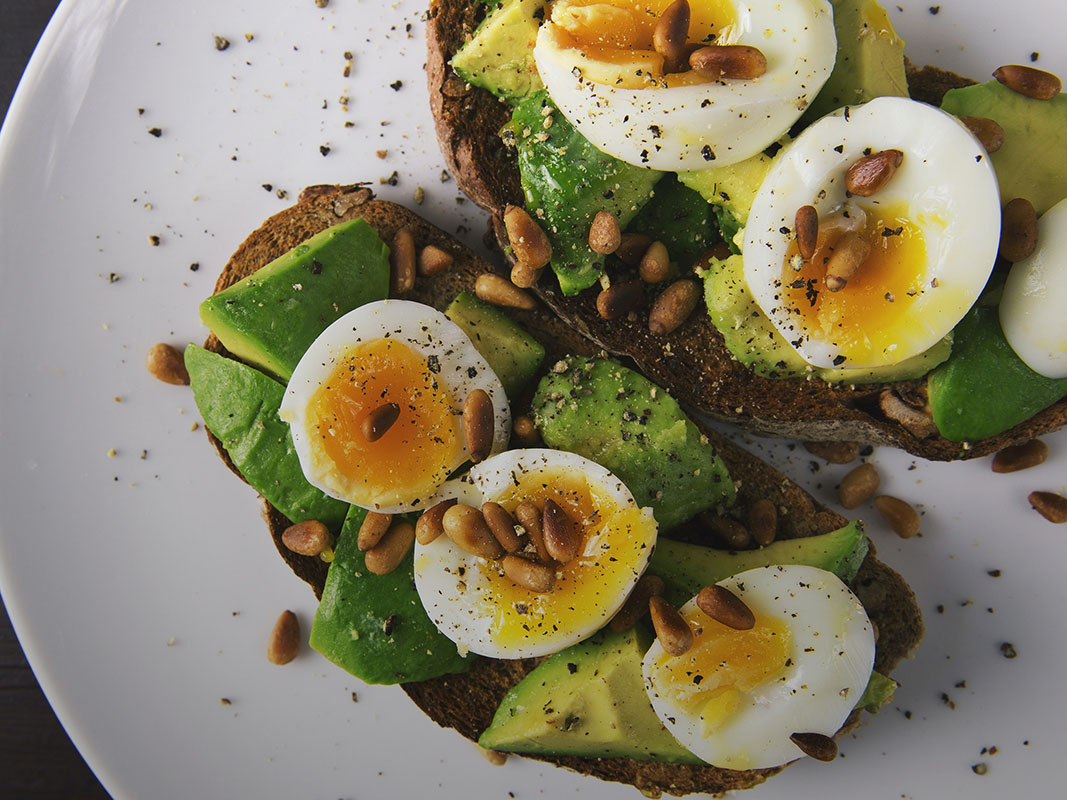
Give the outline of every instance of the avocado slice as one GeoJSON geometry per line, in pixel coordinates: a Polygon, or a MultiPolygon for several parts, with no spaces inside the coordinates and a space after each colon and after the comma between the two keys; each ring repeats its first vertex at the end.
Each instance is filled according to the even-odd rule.
{"type": "Polygon", "coordinates": [[[288,425],[277,417],[285,386],[251,367],[191,344],[185,349],[185,363],[188,370],[195,403],[209,431],[219,439],[233,464],[249,484],[291,521],[318,520],[334,531],[340,528],[348,510],[348,504],[328,496],[307,482],[294,449],[288,425]]]}
{"type": "Polygon", "coordinates": [[[606,467],[624,482],[640,506],[650,506],[661,530],[669,529],[707,509],[732,504],[736,491],[725,465],[714,449],[670,395],[638,373],[609,360],[571,357],[558,363],[539,383],[532,405],[536,424],[547,446],[577,453],[606,467]]]}
{"type": "Polygon", "coordinates": [[[1061,94],[1049,100],[1036,100],[1014,92],[996,81],[948,91],[942,102],[942,109],[954,115],[993,118],[1005,131],[1003,147],[990,155],[996,172],[1003,203],[1018,197],[1029,199],[1039,216],[1067,196],[1067,157],[1064,153],[1062,132],[1067,128],[1067,95],[1061,94]]]}
{"type": "Polygon", "coordinates": [[[627,758],[690,764],[704,763],[676,741],[659,720],[647,699],[641,668],[642,659],[652,639],[643,627],[620,633],[603,632],[589,640],[570,647],[547,659],[508,692],[479,741],[480,746],[499,751],[537,754],[627,758]]]}
{"type": "Polygon", "coordinates": [[[452,69],[468,83],[487,90],[499,97],[514,102],[544,88],[536,68],[532,52],[547,0],[505,0],[491,10],[468,41],[451,58],[452,69]]]}
{"type": "MultiPolygon", "coordinates": [[[[733,221],[732,228],[734,232],[745,225],[756,196],[774,161],[774,156],[762,152],[731,165],[678,173],[679,180],[691,189],[697,192],[709,203],[729,214],[733,221]]],[[[720,224],[724,238],[729,242],[733,236],[720,224]]],[[[788,143],[788,138],[784,137],[781,143],[788,143]]]]}
{"type": "Polygon", "coordinates": [[[660,576],[666,584],[666,598],[678,607],[688,601],[706,586],[738,573],[770,564],[804,564],[832,572],[847,584],[854,579],[867,553],[869,545],[861,523],[853,520],[847,526],[822,535],[777,541],[758,550],[740,551],[718,550],[684,542],[660,538],[648,568],[649,572],[660,576]]]}
{"type": "Polygon", "coordinates": [[[329,660],[367,683],[391,684],[424,680],[442,675],[466,671],[474,659],[460,657],[454,644],[436,629],[424,610],[414,586],[412,550],[391,573],[377,576],[366,569],[365,556],[357,547],[358,533],[367,511],[353,505],[344,522],[310,634],[310,645],[329,660]]]}
{"type": "Polygon", "coordinates": [[[927,383],[928,394],[935,424],[945,439],[960,442],[993,436],[1035,415],[1067,394],[1067,379],[1051,379],[1034,372],[1014,352],[1002,333],[997,308],[980,302],[960,321],[955,330],[955,342],[951,358],[929,375],[927,383]]]}
{"type": "Polygon", "coordinates": [[[909,97],[904,54],[905,42],[896,32],[884,8],[875,0],[830,0],[833,6],[838,52],[833,71],[805,114],[801,122],[805,125],[845,105],[859,104],[881,96],[909,97]]]}
{"type": "Polygon", "coordinates": [[[891,382],[921,377],[948,358],[952,350],[952,333],[925,352],[894,365],[865,369],[812,367],[801,358],[758,307],[745,281],[742,255],[734,255],[724,260],[710,259],[708,268],[701,273],[705,283],[705,302],[712,322],[723,336],[725,345],[734,357],[758,375],[770,378],[802,377],[813,375],[829,383],[851,383],[891,382]]]}
{"type": "Polygon", "coordinates": [[[629,224],[626,231],[650,234],[665,245],[672,261],[684,274],[718,239],[708,203],[701,195],[681,182],[675,174],[669,173],[656,184],[652,198],[629,224]]]}
{"type": "Polygon", "coordinates": [[[459,326],[471,340],[475,348],[483,357],[500,380],[510,401],[514,404],[536,375],[544,358],[545,348],[517,323],[500,310],[485,303],[467,292],[461,292],[446,309],[445,315],[459,326]]]}
{"type": "Polygon", "coordinates": [[[354,219],[324,230],[268,264],[247,278],[206,299],[200,306],[201,319],[229,351],[242,360],[286,382],[309,346],[327,326],[345,313],[361,305],[388,297],[389,283],[388,249],[371,226],[361,219],[354,219]]]}

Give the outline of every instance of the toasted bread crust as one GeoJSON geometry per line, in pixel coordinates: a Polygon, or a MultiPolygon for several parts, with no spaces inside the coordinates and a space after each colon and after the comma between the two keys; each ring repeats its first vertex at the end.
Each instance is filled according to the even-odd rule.
{"type": "MultiPolygon", "coordinates": [[[[1067,397],[1002,434],[963,444],[940,437],[929,418],[898,413],[900,399],[925,398],[925,379],[884,384],[829,385],[816,378],[766,378],[757,376],[733,357],[706,313],[695,312],[676,332],[662,338],[649,332],[647,321],[655,290],[649,289],[644,306],[631,318],[604,321],[596,311],[596,287],[573,297],[564,297],[546,277],[537,288],[544,302],[560,316],[610,353],[630,357],[649,378],[671,390],[684,407],[712,418],[727,421],[757,433],[813,441],[852,441],[897,447],[927,459],[948,461],[982,456],[1067,426],[1067,397]]],[[[522,202],[515,157],[503,158],[499,138],[493,135],[510,117],[510,108],[484,90],[464,85],[448,66],[449,59],[476,27],[487,7],[476,0],[460,2],[431,0],[428,18],[427,76],[430,101],[441,149],[461,191],[493,215],[491,230],[500,250],[507,253],[507,239],[501,219],[506,204],[522,202]]],[[[914,98],[937,105],[946,91],[974,81],[933,67],[918,68],[908,64],[909,85],[914,98]]]]}
{"type": "MultiPolygon", "coordinates": [[[[273,216],[247,238],[227,263],[215,287],[216,293],[245,277],[314,234],[347,219],[363,217],[387,243],[401,226],[410,227],[418,247],[433,244],[453,254],[455,261],[450,271],[429,279],[420,278],[407,298],[443,309],[459,291],[471,290],[478,275],[490,269],[490,265],[446,234],[401,206],[374,199],[370,189],[357,184],[342,186],[313,186],[303,192],[297,204],[273,216]]],[[[406,685],[403,690],[435,721],[475,741],[485,729],[504,694],[537,664],[537,660],[509,661],[477,659],[469,672],[406,685]]],[[[790,539],[827,532],[847,523],[843,517],[821,505],[779,472],[707,427],[700,426],[723,457],[738,486],[738,503],[742,510],[759,498],[771,498],[782,511],[778,536],[790,539]]],[[[619,759],[544,757],[546,761],[607,780],[627,782],[649,795],[722,792],[754,786],[783,768],[737,771],[619,759]]],[[[875,599],[868,611],[880,630],[876,667],[885,674],[914,650],[924,633],[917,601],[901,577],[875,559],[872,549],[857,579],[857,589],[875,599]]],[[[596,347],[554,315],[541,308],[531,312],[514,312],[517,319],[546,346],[548,366],[566,354],[593,355],[596,347]]],[[[296,555],[283,546],[280,535],[291,522],[264,500],[265,516],[277,549],[293,570],[321,596],[327,567],[320,559],[296,555]]],[[[213,335],[204,346],[225,353],[213,335]]],[[[860,718],[854,713],[843,730],[852,729],[860,718]]],[[[222,458],[230,463],[218,441],[211,437],[222,458]]]]}

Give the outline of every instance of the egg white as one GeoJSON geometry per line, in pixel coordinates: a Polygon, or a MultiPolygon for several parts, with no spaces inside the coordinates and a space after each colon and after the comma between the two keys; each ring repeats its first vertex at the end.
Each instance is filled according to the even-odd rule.
{"type": "Polygon", "coordinates": [[[1038,220],[1038,246],[1029,257],[1013,264],[1005,284],[999,310],[1000,323],[1007,340],[1020,359],[1036,372],[1048,378],[1067,378],[1067,198],[1056,204],[1038,220]]]}
{"type": "MultiPolygon", "coordinates": [[[[512,613],[511,608],[500,608],[494,600],[484,569],[495,569],[484,560],[461,550],[444,534],[428,545],[415,543],[414,580],[423,606],[438,629],[464,652],[505,659],[534,657],[552,654],[595,633],[615,615],[646,568],[655,543],[657,527],[650,508],[640,510],[640,538],[631,549],[609,541],[610,549],[598,547],[595,553],[584,551],[577,559],[598,556],[614,560],[614,580],[603,580],[595,601],[582,610],[581,620],[573,625],[562,624],[552,613],[552,594],[523,593],[529,599],[529,636],[514,646],[499,642],[497,634],[498,613],[512,613]]],[[[461,502],[477,507],[505,496],[526,476],[544,471],[566,470],[584,478],[612,508],[606,510],[637,508],[637,503],[625,485],[607,469],[577,454],[546,449],[509,450],[474,466],[466,476],[445,486],[441,497],[457,497],[461,502]]],[[[582,579],[598,579],[598,569],[594,563],[582,567],[582,579]]]]}
{"type": "Polygon", "coordinates": [[[905,98],[882,97],[859,106],[846,107],[814,123],[780,153],[756,195],[744,233],[743,255],[746,284],[760,308],[803,359],[814,366],[866,368],[897,364],[932,347],[954,327],[981,294],[994,264],[999,244],[1000,220],[999,192],[992,162],[975,136],[954,117],[931,106],[905,98]],[[856,219],[880,207],[907,206],[910,223],[922,231],[928,256],[918,297],[893,332],[897,339],[888,349],[842,363],[843,354],[835,342],[825,340],[782,300],[782,272],[790,242],[795,238],[794,221],[798,208],[813,204],[822,220],[847,213],[856,219]],[[845,173],[865,153],[897,148],[905,154],[901,166],[888,184],[870,198],[853,197],[845,191],[845,173]]]}
{"type": "Polygon", "coordinates": [[[656,170],[677,171],[730,165],[754,155],[778,140],[800,116],[828,78],[836,60],[837,46],[831,4],[826,0],[748,0],[734,3],[736,23],[722,30],[715,43],[751,45],[761,50],[769,63],[766,73],[757,79],[716,81],[697,85],[662,88],[623,89],[586,80],[573,50],[559,47],[550,20],[540,27],[534,53],[537,69],[554,103],[571,123],[599,149],[626,162],[656,170]]]}
{"type": "MultiPolygon", "coordinates": [[[[361,306],[339,318],[317,337],[301,359],[288,383],[279,412],[280,419],[289,423],[294,447],[306,479],[329,496],[382,513],[402,513],[433,505],[443,479],[418,497],[392,492],[379,496],[351,495],[338,483],[336,465],[324,463],[313,451],[314,426],[307,413],[308,401],[354,345],[383,338],[401,342],[428,359],[435,357],[440,368],[437,378],[452,397],[458,430],[462,436],[462,406],[469,393],[480,388],[491,397],[494,414],[494,437],[492,453],[506,449],[510,435],[511,421],[507,397],[499,379],[462,330],[441,312],[427,305],[403,300],[384,300],[361,306]]],[[[469,456],[463,441],[454,463],[448,465],[449,472],[460,467],[469,456]]],[[[367,470],[380,472],[382,465],[366,464],[367,470]]]]}
{"type": "MultiPolygon", "coordinates": [[[[689,689],[665,683],[656,665],[665,654],[657,639],[642,662],[646,688],[654,710],[678,741],[700,758],[720,768],[749,769],[779,766],[804,755],[789,737],[795,733],[818,733],[832,737],[843,724],[864,691],[874,664],[875,644],[872,624],[858,599],[833,573],[803,565],[777,565],[750,570],[718,582],[739,597],[755,614],[779,619],[788,626],[792,637],[787,664],[743,696],[739,708],[717,729],[705,736],[699,714],[680,705],[670,695],[689,689]]],[[[682,608],[684,614],[697,609],[695,597],[682,608]]]]}

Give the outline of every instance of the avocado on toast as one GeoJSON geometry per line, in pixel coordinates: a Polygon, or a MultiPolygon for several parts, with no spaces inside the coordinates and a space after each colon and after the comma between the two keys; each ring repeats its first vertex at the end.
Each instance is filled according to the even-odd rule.
{"type": "MultiPolygon", "coordinates": [[[[904,379],[883,378],[877,382],[833,382],[776,369],[774,363],[755,370],[732,352],[726,339],[730,326],[717,326],[702,301],[682,326],[665,336],[649,331],[649,311],[667,283],[644,287],[643,298],[632,313],[608,320],[597,311],[598,285],[573,293],[564,292],[548,273],[532,288],[562,319],[610,353],[631,358],[645,374],[674,393],[683,406],[710,417],[728,421],[757,433],[819,441],[854,441],[897,447],[929,459],[944,460],[979,457],[1067,425],[1067,386],[1060,380],[1043,392],[1039,401],[1022,403],[1013,418],[991,425],[979,424],[976,418],[1000,413],[990,387],[1012,383],[1012,378],[990,371],[963,381],[971,366],[948,362],[932,382],[933,372],[904,379]],[[990,398],[977,409],[945,399],[949,392],[990,398]],[[962,426],[944,422],[964,414],[976,422],[962,426]]],[[[432,0],[429,11],[427,70],[430,102],[443,155],[461,190],[491,214],[490,237],[506,255],[512,252],[502,214],[509,205],[527,205],[530,195],[520,176],[519,151],[493,132],[514,128],[520,112],[493,93],[468,81],[472,74],[453,69],[453,57],[469,42],[486,15],[487,5],[473,0],[457,3],[432,0]]],[[[912,98],[939,107],[948,92],[970,86],[973,81],[933,67],[915,68],[896,53],[898,76],[876,93],[909,93],[912,98]]],[[[878,4],[833,0],[836,12],[870,14],[878,4]]],[[[879,66],[865,51],[856,56],[856,74],[879,66]]],[[[722,316],[729,323],[743,319],[746,308],[728,307],[722,316]]],[[[959,342],[957,362],[968,357],[967,341],[959,342]]],[[[678,258],[683,275],[694,262],[678,258]]],[[[990,322],[986,327],[999,337],[999,329],[990,322]]],[[[857,103],[872,95],[855,94],[857,103]]],[[[959,114],[978,113],[945,107],[959,114]]],[[[720,224],[728,241],[732,232],[720,224]]],[[[709,301],[715,288],[706,286],[709,301]]],[[[863,35],[865,43],[879,37],[863,35]]]]}
{"type": "MultiPolygon", "coordinates": [[[[488,263],[438,229],[401,206],[374,199],[372,191],[360,185],[309,187],[296,205],[273,216],[246,239],[226,265],[214,289],[217,295],[313,237],[348,220],[363,219],[384,242],[391,242],[398,229],[409,228],[418,249],[431,244],[454,257],[450,269],[430,277],[420,276],[402,298],[444,309],[462,292],[472,292],[477,276],[493,270],[488,263]]],[[[473,658],[467,671],[401,684],[410,698],[435,721],[477,741],[491,725],[498,707],[526,674],[536,667],[539,659],[505,660],[473,658]]],[[[736,487],[735,513],[742,514],[758,500],[771,500],[779,510],[777,537],[784,543],[841,529],[848,521],[820,504],[775,470],[706,427],[698,426],[728,469],[736,487]]],[[[647,795],[715,793],[754,786],[782,769],[728,770],[700,764],[669,763],[622,757],[601,757],[529,753],[534,757],[603,779],[629,783],[647,795]]],[[[901,577],[876,559],[871,547],[851,582],[878,630],[875,670],[885,676],[915,649],[923,633],[922,621],[916,600],[901,577]]],[[[554,315],[539,306],[531,311],[507,310],[545,349],[544,370],[567,359],[594,356],[597,347],[554,315]]],[[[320,557],[297,555],[282,543],[282,533],[294,521],[264,499],[265,517],[279,553],[320,598],[327,585],[328,564],[320,557]]],[[[222,458],[240,475],[224,445],[208,432],[222,458]]],[[[204,349],[232,357],[213,334],[204,349]]],[[[842,730],[852,729],[859,721],[859,710],[852,713],[842,730]]]]}

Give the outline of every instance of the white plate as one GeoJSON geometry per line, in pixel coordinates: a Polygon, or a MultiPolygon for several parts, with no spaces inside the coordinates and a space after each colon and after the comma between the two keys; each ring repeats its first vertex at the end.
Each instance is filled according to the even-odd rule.
{"type": "MultiPolygon", "coordinates": [[[[313,595],[279,560],[261,522],[254,494],[229,474],[205,441],[189,391],[157,383],[144,373],[143,354],[154,341],[200,341],[197,308],[232,249],[254,228],[307,184],[399,176],[397,186],[375,186],[381,197],[407,202],[425,186],[424,215],[476,244],[485,223],[441,176],[424,87],[422,3],[334,0],[324,11],[309,0],[188,0],[184,3],[66,0],[49,26],[11,108],[0,142],[0,323],[2,398],[0,409],[0,576],[6,605],[41,684],[89,764],[116,798],[297,797],[625,796],[632,791],[517,759],[494,769],[463,739],[428,722],[397,688],[365,687],[309,651],[284,669],[267,664],[263,644],[278,612],[292,607],[307,626],[315,609],[313,595]],[[229,37],[229,49],[216,51],[213,36],[229,37]],[[346,50],[354,54],[350,78],[343,75],[346,50]]],[[[1060,768],[1067,695],[1063,686],[1066,537],[1028,508],[1025,497],[1033,487],[1064,491],[1067,434],[1048,438],[1054,457],[1040,468],[1015,476],[993,476],[986,462],[935,466],[883,449],[874,456],[890,491],[924,505],[924,537],[900,543],[864,508],[880,552],[912,580],[926,613],[929,633],[917,657],[898,671],[904,685],[893,705],[843,744],[844,758],[831,766],[804,762],[750,796],[764,798],[842,795],[861,787],[866,798],[1001,797],[1026,785],[1033,796],[1050,796],[1060,768]],[[1019,657],[1006,661],[997,648],[1008,640],[1019,657]],[[988,762],[984,778],[970,768],[988,762]]],[[[890,3],[892,18],[909,41],[911,56],[978,76],[1039,51],[1040,65],[1067,75],[1054,0],[1013,3],[946,0],[935,17],[919,2],[890,3]]],[[[807,456],[759,441],[764,450],[818,496],[830,502],[840,469],[809,473],[807,456]]]]}

